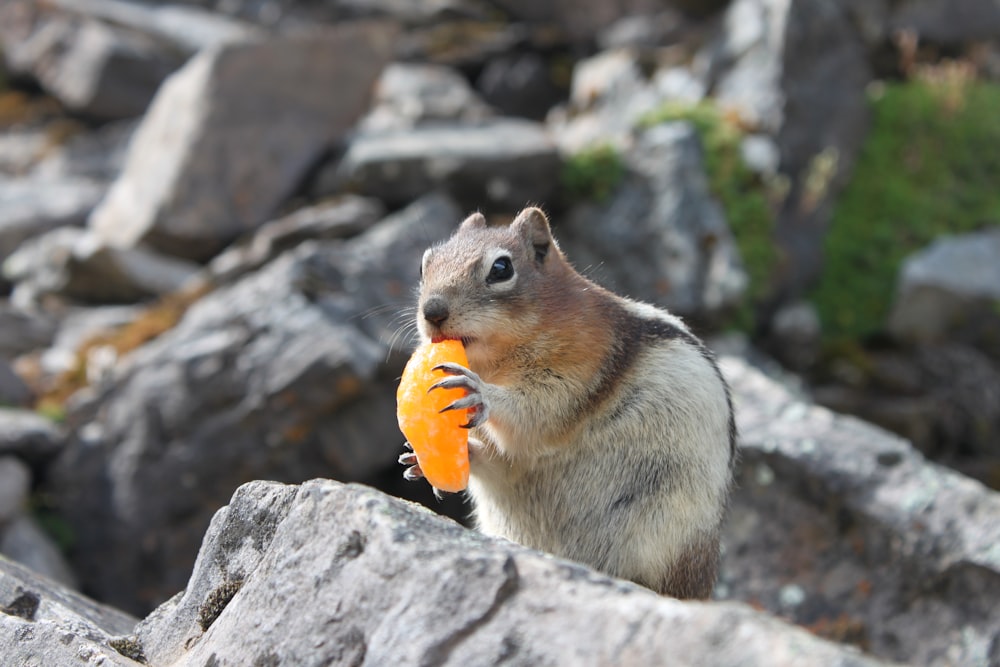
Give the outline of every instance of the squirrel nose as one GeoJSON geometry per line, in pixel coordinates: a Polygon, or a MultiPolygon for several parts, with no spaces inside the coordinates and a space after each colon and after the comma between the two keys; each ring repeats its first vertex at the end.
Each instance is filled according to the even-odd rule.
{"type": "Polygon", "coordinates": [[[422,308],[422,312],[424,319],[433,325],[439,326],[447,320],[450,314],[447,302],[443,297],[430,297],[424,304],[422,308]]]}

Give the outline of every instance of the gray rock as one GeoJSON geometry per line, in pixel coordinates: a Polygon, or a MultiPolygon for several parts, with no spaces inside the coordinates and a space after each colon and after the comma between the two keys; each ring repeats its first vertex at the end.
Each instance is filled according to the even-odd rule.
{"type": "Polygon", "coordinates": [[[560,162],[555,145],[542,125],[527,120],[497,119],[473,125],[461,124],[422,126],[409,131],[363,134],[354,138],[337,168],[337,181],[350,190],[381,199],[390,206],[403,205],[427,192],[444,188],[467,209],[485,207],[510,211],[518,210],[529,202],[550,201],[557,185],[560,162]]]}
{"type": "Polygon", "coordinates": [[[123,359],[93,398],[71,411],[67,421],[82,426],[51,472],[48,490],[72,525],[80,526],[74,565],[84,586],[126,609],[147,609],[182,587],[210,515],[239,484],[254,479],[302,480],[321,474],[348,480],[364,480],[392,467],[402,441],[394,420],[395,383],[406,355],[389,347],[403,333],[421,255],[428,244],[449,234],[462,215],[448,200],[431,195],[348,241],[307,242],[233,284],[217,289],[190,308],[177,326],[123,359]]]}
{"type": "Polygon", "coordinates": [[[124,171],[90,219],[90,226],[108,243],[129,247],[145,242],[170,254],[199,259],[211,257],[234,238],[265,223],[300,181],[308,168],[354,122],[367,105],[370,88],[389,55],[393,31],[386,25],[354,23],[334,28],[229,45],[200,53],[164,83],[132,140],[124,171]]]}
{"type": "Polygon", "coordinates": [[[476,80],[476,88],[488,104],[497,109],[503,114],[539,120],[543,120],[551,108],[563,99],[564,92],[553,79],[553,67],[542,55],[530,52],[505,54],[489,60],[476,80]]]}
{"type": "Polygon", "coordinates": [[[111,0],[51,0],[51,4],[67,12],[95,19],[140,33],[166,45],[172,50],[185,55],[192,55],[203,49],[217,48],[222,45],[257,37],[262,34],[255,26],[221,14],[185,4],[149,4],[111,0]]]}
{"type": "Polygon", "coordinates": [[[5,129],[4,133],[0,135],[0,175],[7,176],[24,176],[34,168],[36,164],[40,162],[50,148],[51,140],[46,131],[35,128],[23,130],[5,129]]]}
{"type": "Polygon", "coordinates": [[[36,465],[49,461],[62,449],[64,438],[56,424],[50,420],[32,411],[14,408],[0,407],[0,456],[13,456],[36,465]]]}
{"type": "Polygon", "coordinates": [[[57,326],[55,319],[44,313],[18,308],[4,301],[0,301],[0,357],[9,359],[34,350],[47,347],[55,337],[57,326]]]}
{"type": "Polygon", "coordinates": [[[490,117],[493,113],[458,71],[447,66],[413,63],[393,63],[384,69],[376,84],[372,109],[359,124],[361,131],[374,133],[395,130],[404,130],[423,124],[447,121],[477,121],[490,117]]]}
{"type": "Polygon", "coordinates": [[[1000,322],[1000,230],[993,229],[961,236],[942,238],[905,260],[898,279],[896,298],[888,322],[889,331],[899,340],[911,342],[939,341],[949,336],[969,339],[982,345],[1000,360],[1000,342],[994,334],[1000,322]]]}
{"type": "Polygon", "coordinates": [[[618,0],[612,3],[601,0],[496,0],[495,4],[508,13],[515,19],[535,23],[545,23],[557,26],[575,40],[584,41],[594,38],[600,30],[624,16],[639,14],[649,15],[663,9],[665,3],[654,0],[618,0]]]}
{"type": "Polygon", "coordinates": [[[60,227],[83,225],[87,217],[98,203],[105,192],[105,186],[89,179],[74,178],[58,179],[26,178],[13,180],[0,180],[0,264],[25,241],[60,227]]]}
{"type": "Polygon", "coordinates": [[[906,0],[892,3],[892,13],[888,23],[890,34],[903,29],[912,31],[923,41],[941,44],[961,45],[974,40],[994,40],[1000,37],[1000,5],[993,0],[906,0]]]}
{"type": "Polygon", "coordinates": [[[774,291],[789,298],[801,295],[818,276],[822,266],[822,250],[832,202],[847,180],[867,130],[869,117],[865,90],[872,77],[863,40],[854,26],[848,7],[823,0],[734,0],[726,11],[719,36],[702,51],[698,61],[719,104],[738,113],[744,125],[773,138],[780,154],[779,172],[788,179],[788,192],[778,214],[773,238],[784,261],[772,269],[771,281],[774,291]]]}
{"type": "Polygon", "coordinates": [[[116,247],[108,245],[89,230],[67,227],[50,232],[25,244],[4,262],[4,276],[16,285],[16,295],[20,302],[40,302],[46,295],[57,295],[83,302],[112,303],[127,303],[174,292],[180,289],[198,273],[199,267],[193,263],[167,256],[142,247],[116,247]]]}
{"type": "Polygon", "coordinates": [[[140,664],[122,655],[108,645],[111,641],[131,632],[137,621],[128,615],[90,600],[40,576],[23,566],[0,557],[0,652],[7,664],[48,666],[88,664],[133,667],[140,664]]]}
{"type": "MultiPolygon", "coordinates": [[[[100,119],[112,119],[138,116],[143,112],[163,79],[183,61],[178,55],[140,34],[129,32],[92,20],[82,20],[38,10],[29,35],[19,35],[13,29],[0,32],[8,61],[14,71],[34,77],[46,91],[72,110],[100,119]]],[[[19,1],[14,2],[15,7],[5,10],[4,15],[16,10],[19,1]]]]}
{"type": "Polygon", "coordinates": [[[367,229],[384,216],[384,208],[378,200],[348,195],[311,206],[303,207],[286,216],[262,226],[248,241],[233,246],[214,258],[209,267],[211,278],[215,284],[227,283],[250,271],[257,269],[283,252],[307,240],[320,240],[339,239],[353,236],[367,229]]]}
{"type": "Polygon", "coordinates": [[[213,521],[188,587],[142,622],[136,632],[152,664],[190,665],[301,664],[551,665],[662,664],[666,655],[676,665],[875,665],[879,662],[819,639],[742,605],[683,603],[501,540],[486,538],[439,517],[365,487],[318,480],[296,488],[258,482],[242,487],[213,521]]]}
{"type": "Polygon", "coordinates": [[[32,392],[21,378],[6,360],[0,357],[0,406],[22,406],[28,403],[32,396],[32,392]]]}
{"type": "Polygon", "coordinates": [[[709,316],[736,303],[745,289],[747,278],[720,205],[711,197],[704,172],[699,138],[688,123],[668,123],[651,128],[638,137],[636,147],[624,157],[631,172],[606,203],[577,205],[561,227],[561,242],[574,263],[601,284],[618,293],[659,304],[681,314],[709,316]]]}
{"type": "Polygon", "coordinates": [[[10,456],[1,456],[0,461],[0,530],[25,510],[31,486],[32,476],[28,467],[18,459],[10,456]]]}
{"type": "Polygon", "coordinates": [[[1000,495],[957,473],[928,462],[905,441],[852,417],[840,416],[794,398],[783,387],[740,360],[726,357],[720,364],[733,389],[742,449],[742,471],[724,540],[725,552],[720,589],[724,596],[752,601],[816,630],[864,645],[877,656],[922,665],[981,665],[995,663],[1000,622],[1000,495]]]}
{"type": "Polygon", "coordinates": [[[688,28],[681,13],[671,8],[652,15],[625,15],[602,30],[597,37],[599,46],[603,50],[626,48],[652,48],[669,44],[681,37],[683,29],[688,28]]]}
{"type": "Polygon", "coordinates": [[[45,157],[32,172],[36,178],[53,180],[75,178],[87,179],[103,184],[110,184],[119,174],[123,166],[127,147],[137,124],[134,120],[123,120],[106,123],[95,130],[75,135],[59,147],[50,147],[45,157]]]}
{"type": "Polygon", "coordinates": [[[43,382],[50,382],[61,374],[76,368],[78,364],[78,351],[92,339],[109,333],[131,323],[143,314],[145,305],[114,305],[110,306],[70,306],[61,314],[58,332],[51,344],[40,356],[40,369],[43,382]]]}
{"type": "Polygon", "coordinates": [[[817,402],[836,410],[856,415],[906,437],[926,455],[957,465],[972,458],[977,464],[969,474],[988,481],[993,475],[990,461],[1000,463],[1000,364],[976,348],[957,342],[908,345],[902,349],[886,347],[867,350],[856,365],[842,359],[833,368],[837,382],[819,384],[814,391],[817,402]]]}
{"type": "Polygon", "coordinates": [[[59,549],[31,516],[22,514],[13,519],[0,534],[0,554],[29,568],[33,571],[72,590],[77,587],[76,578],[59,549]]]}

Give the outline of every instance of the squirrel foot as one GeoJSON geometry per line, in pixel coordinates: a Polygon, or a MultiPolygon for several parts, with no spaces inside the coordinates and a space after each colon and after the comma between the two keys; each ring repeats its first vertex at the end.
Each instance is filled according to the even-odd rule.
{"type": "Polygon", "coordinates": [[[423,472],[419,466],[416,454],[409,442],[404,442],[404,446],[407,450],[400,454],[397,460],[401,465],[407,466],[403,473],[403,477],[408,481],[416,481],[425,477],[423,472]]]}
{"type": "Polygon", "coordinates": [[[462,428],[475,428],[489,419],[489,407],[485,401],[484,391],[487,385],[476,373],[459,364],[451,363],[445,363],[435,367],[433,370],[439,370],[451,376],[432,384],[428,391],[440,388],[462,388],[468,392],[466,396],[453,402],[441,410],[441,412],[460,409],[469,409],[469,420],[462,428]]]}

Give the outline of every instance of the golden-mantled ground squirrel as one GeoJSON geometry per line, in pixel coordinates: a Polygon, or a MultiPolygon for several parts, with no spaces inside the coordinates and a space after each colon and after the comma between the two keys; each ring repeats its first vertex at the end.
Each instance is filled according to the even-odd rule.
{"type": "MultiPolygon", "coordinates": [[[[464,388],[468,395],[451,406],[470,410],[470,494],[479,530],[570,559],[679,598],[705,598],[711,595],[718,569],[720,530],[736,452],[734,417],[729,392],[712,355],[678,318],[663,310],[617,296],[586,279],[571,267],[551,235],[547,218],[538,208],[527,208],[507,227],[489,227],[481,214],[470,215],[449,240],[427,250],[423,257],[417,323],[422,339],[459,338],[465,345],[470,368],[446,364],[447,377],[437,385],[464,388]]],[[[402,455],[409,479],[422,476],[412,453],[402,455]]]]}

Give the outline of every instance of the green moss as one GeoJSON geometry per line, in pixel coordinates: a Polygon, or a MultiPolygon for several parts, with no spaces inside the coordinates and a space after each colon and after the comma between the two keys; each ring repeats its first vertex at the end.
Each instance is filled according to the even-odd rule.
{"type": "Polygon", "coordinates": [[[825,266],[820,282],[812,295],[829,338],[861,338],[882,329],[891,305],[897,274],[903,259],[943,234],[965,232],[1000,223],[1000,126],[1000,85],[972,82],[957,87],[954,81],[922,81],[886,85],[880,94],[871,98],[873,125],[858,160],[851,182],[837,203],[825,245],[825,266]]]}
{"type": "Polygon", "coordinates": [[[564,163],[561,175],[562,184],[569,196],[576,200],[589,200],[599,202],[606,200],[621,181],[624,175],[624,163],[618,151],[610,144],[601,144],[583,150],[569,157],[564,163]]]}
{"type": "Polygon", "coordinates": [[[662,122],[687,121],[695,127],[702,141],[705,166],[711,192],[721,203],[729,226],[733,234],[749,278],[749,290],[743,306],[736,315],[734,325],[748,331],[754,326],[753,307],[767,296],[770,283],[770,273],[777,260],[777,253],[772,240],[774,221],[771,199],[782,196],[780,183],[767,184],[744,163],[740,150],[744,132],[734,119],[726,116],[715,104],[703,103],[696,105],[668,104],[646,115],[639,124],[645,128],[662,122]]]}

